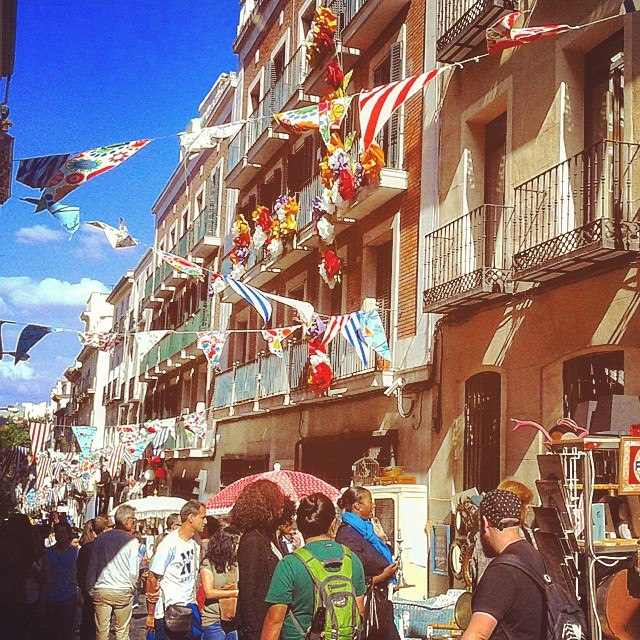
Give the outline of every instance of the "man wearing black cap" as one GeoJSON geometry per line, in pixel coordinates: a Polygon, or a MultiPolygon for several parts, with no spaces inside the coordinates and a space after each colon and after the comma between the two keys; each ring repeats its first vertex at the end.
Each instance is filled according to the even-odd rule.
{"type": "MultiPolygon", "coordinates": [[[[497,564],[492,561],[485,571],[473,595],[471,622],[460,640],[540,640],[546,625],[546,613],[542,593],[534,581],[520,569],[506,564],[497,564]]],[[[528,542],[522,539],[519,532],[522,504],[518,496],[510,492],[497,489],[486,494],[481,502],[480,513],[481,540],[486,556],[495,558],[511,555],[529,567],[536,574],[541,575],[545,573],[543,560],[538,551],[528,542]]]]}

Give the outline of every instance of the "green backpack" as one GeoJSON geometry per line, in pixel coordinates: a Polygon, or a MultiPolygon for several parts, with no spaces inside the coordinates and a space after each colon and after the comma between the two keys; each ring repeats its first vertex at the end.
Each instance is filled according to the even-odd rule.
{"type": "MultiPolygon", "coordinates": [[[[353,583],[353,564],[351,551],[346,547],[340,545],[344,551],[342,557],[320,560],[313,555],[307,548],[301,548],[293,551],[293,555],[297,556],[307,569],[314,583],[314,612],[323,606],[326,610],[326,620],[324,632],[324,640],[357,640],[359,634],[360,620],[353,583]]],[[[292,616],[304,639],[308,637],[310,633],[304,631],[294,616],[292,616]]]]}

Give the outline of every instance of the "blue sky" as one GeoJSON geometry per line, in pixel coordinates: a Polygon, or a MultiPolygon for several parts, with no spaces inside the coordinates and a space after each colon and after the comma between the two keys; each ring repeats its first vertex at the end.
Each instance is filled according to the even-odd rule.
{"type": "MultiPolygon", "coordinates": [[[[239,13],[238,0],[117,0],[108,3],[101,0],[19,0],[16,65],[9,99],[16,158],[77,151],[138,138],[159,137],[179,132],[197,113],[197,107],[220,73],[236,69],[237,61],[232,49],[239,13]]],[[[0,209],[3,237],[0,247],[0,318],[78,329],[83,327],[78,317],[91,290],[109,290],[126,270],[135,266],[145,249],[112,250],[101,235],[82,228],[70,241],[49,213],[33,214],[33,207],[13,198],[0,209]]],[[[108,174],[100,176],[70,194],[64,202],[79,206],[83,220],[97,219],[116,226],[120,216],[125,218],[132,234],[147,244],[153,240],[153,218],[149,210],[178,162],[179,150],[177,137],[154,142],[108,174]]],[[[32,350],[30,360],[15,367],[8,357],[0,361],[0,404],[48,400],[50,389],[80,349],[76,334],[59,333],[48,336],[32,350]]],[[[12,349],[18,334],[14,327],[3,328],[4,349],[12,349]]],[[[14,182],[14,196],[38,195],[36,191],[14,182]]]]}

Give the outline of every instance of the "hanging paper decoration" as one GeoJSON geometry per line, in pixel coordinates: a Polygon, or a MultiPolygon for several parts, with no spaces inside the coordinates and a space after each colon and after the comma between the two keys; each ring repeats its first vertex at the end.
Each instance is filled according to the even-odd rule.
{"type": "Polygon", "coordinates": [[[190,132],[183,132],[179,134],[180,142],[181,147],[188,153],[196,153],[208,149],[214,148],[219,141],[225,139],[235,136],[240,130],[246,121],[241,121],[203,128],[199,128],[199,120],[191,121],[197,124],[197,130],[190,132]]]}
{"type": "Polygon", "coordinates": [[[315,340],[309,339],[308,343],[310,370],[308,378],[309,389],[315,394],[320,395],[329,388],[333,378],[333,373],[328,355],[324,346],[315,340]]]}
{"type": "Polygon", "coordinates": [[[298,228],[298,222],[299,206],[295,198],[284,195],[279,196],[274,205],[274,213],[279,224],[278,227],[280,235],[285,238],[295,233],[298,228]]]}
{"type": "Polygon", "coordinates": [[[360,311],[361,333],[366,343],[369,347],[383,358],[391,362],[392,360],[386,333],[377,309],[360,311]]]}
{"type": "Polygon", "coordinates": [[[620,14],[631,13],[640,10],[640,0],[623,0],[620,12],[620,14]]]}
{"type": "Polygon", "coordinates": [[[22,330],[19,336],[14,358],[14,363],[16,366],[18,362],[28,360],[29,358],[28,352],[41,340],[50,333],[56,331],[52,328],[33,324],[27,324],[22,330]]]}
{"type": "Polygon", "coordinates": [[[271,212],[267,207],[260,205],[252,213],[252,218],[255,224],[255,228],[252,240],[256,250],[261,249],[264,244],[267,243],[267,251],[269,255],[273,255],[281,250],[281,245],[279,241],[279,222],[272,217],[271,212]]]}
{"type": "Polygon", "coordinates": [[[217,294],[222,292],[226,287],[226,282],[223,275],[219,273],[211,273],[208,284],[208,297],[212,297],[217,294]]]}
{"type": "Polygon", "coordinates": [[[35,188],[43,189],[48,186],[53,175],[60,171],[69,158],[71,154],[58,154],[24,159],[20,160],[16,178],[17,181],[27,186],[35,188]]]}
{"type": "Polygon", "coordinates": [[[31,446],[31,454],[36,455],[45,448],[48,440],[49,440],[53,424],[48,421],[29,421],[28,424],[29,435],[31,446]]]}
{"type": "Polygon", "coordinates": [[[207,360],[214,368],[218,367],[222,351],[226,342],[229,332],[225,331],[206,331],[197,333],[197,345],[203,352],[207,360]]]}
{"type": "Polygon", "coordinates": [[[366,150],[394,112],[410,98],[425,87],[429,82],[448,69],[447,66],[436,70],[407,78],[403,80],[376,87],[368,91],[361,92],[359,99],[360,121],[362,136],[363,149],[366,150]]]}
{"type": "Polygon", "coordinates": [[[72,191],[93,178],[114,168],[129,158],[152,140],[146,139],[117,144],[81,152],[73,155],[57,170],[51,176],[46,186],[43,190],[40,201],[36,209],[36,213],[49,207],[54,203],[60,201],[72,191]]]}
{"type": "Polygon", "coordinates": [[[72,430],[76,438],[80,448],[81,453],[84,457],[88,456],[91,450],[93,442],[97,433],[97,428],[89,426],[72,426],[72,430]]]}
{"type": "Polygon", "coordinates": [[[146,422],[144,426],[146,432],[153,435],[152,443],[154,453],[156,454],[163,449],[165,444],[171,435],[175,438],[175,430],[176,418],[168,418],[166,419],[157,419],[146,422]]]}
{"type": "Polygon", "coordinates": [[[294,308],[303,325],[308,325],[311,323],[315,310],[311,303],[269,293],[260,292],[264,295],[273,300],[280,303],[294,308]]]}
{"type": "Polygon", "coordinates": [[[181,273],[200,279],[204,278],[204,273],[202,267],[186,259],[174,254],[160,250],[156,250],[162,260],[171,266],[175,270],[181,273]]]}
{"type": "Polygon", "coordinates": [[[54,203],[47,208],[51,214],[71,236],[77,231],[80,225],[80,208],[75,206],[66,205],[59,203],[54,203]]]}
{"type": "Polygon", "coordinates": [[[510,48],[519,46],[564,33],[573,28],[566,24],[514,29],[516,23],[525,13],[518,11],[510,14],[504,17],[487,29],[486,33],[487,49],[489,54],[493,55],[504,51],[510,48]]]}
{"type": "Polygon", "coordinates": [[[307,329],[307,333],[309,337],[315,340],[320,340],[325,333],[326,327],[323,321],[318,314],[314,314],[310,323],[307,329]]]}
{"type": "Polygon", "coordinates": [[[326,284],[332,289],[335,287],[336,283],[340,282],[341,276],[341,260],[333,250],[327,249],[323,254],[321,262],[318,267],[320,275],[326,284]]]}
{"type": "Polygon", "coordinates": [[[328,214],[343,213],[349,208],[351,200],[355,197],[356,190],[358,186],[356,175],[360,170],[356,163],[352,163],[348,152],[351,148],[344,144],[338,134],[332,134],[330,143],[327,147],[327,153],[320,163],[320,172],[322,181],[325,188],[321,197],[322,207],[328,214]]]}
{"type": "Polygon", "coordinates": [[[231,278],[227,278],[228,283],[236,293],[249,302],[258,312],[263,319],[265,323],[269,322],[272,314],[272,306],[270,301],[266,294],[259,290],[247,284],[231,278]]]}
{"type": "Polygon", "coordinates": [[[102,230],[113,249],[125,248],[135,246],[139,244],[138,240],[132,237],[128,230],[124,220],[120,217],[119,228],[117,229],[105,223],[98,221],[89,221],[86,224],[102,230]]]}
{"type": "Polygon", "coordinates": [[[282,345],[283,340],[299,327],[284,327],[286,328],[264,329],[262,331],[262,336],[267,341],[269,350],[270,352],[280,358],[284,358],[284,353],[282,345]]]}
{"type": "Polygon", "coordinates": [[[116,478],[120,469],[123,458],[125,446],[121,441],[113,449],[109,457],[108,455],[107,470],[112,478],[116,478]]]}
{"type": "Polygon", "coordinates": [[[119,425],[115,428],[124,447],[123,454],[123,458],[131,465],[137,460],[141,458],[147,446],[155,437],[155,431],[148,432],[146,429],[139,429],[137,425],[119,425]]]}
{"type": "Polygon", "coordinates": [[[325,145],[329,145],[332,132],[339,129],[351,103],[352,96],[322,101],[319,106],[319,130],[325,145]]]}
{"type": "Polygon", "coordinates": [[[321,6],[317,8],[314,14],[310,29],[306,37],[307,57],[308,64],[312,69],[316,67],[324,55],[329,52],[335,50],[334,37],[337,31],[338,23],[337,16],[329,8],[321,6]]]}
{"type": "Polygon", "coordinates": [[[374,140],[365,150],[361,156],[360,161],[364,178],[367,183],[374,181],[379,177],[381,171],[385,166],[385,155],[383,150],[374,140]]]}
{"type": "Polygon", "coordinates": [[[349,343],[356,351],[357,354],[366,368],[368,365],[368,358],[367,349],[361,331],[361,327],[360,312],[355,312],[350,314],[346,323],[342,326],[341,333],[349,343]]]}
{"type": "Polygon", "coordinates": [[[242,214],[237,214],[232,230],[233,234],[233,248],[229,255],[229,259],[234,267],[231,276],[235,278],[239,277],[244,271],[244,266],[249,258],[249,249],[252,239],[250,233],[250,227],[246,220],[242,214]]]}
{"type": "Polygon", "coordinates": [[[167,330],[151,330],[153,331],[137,332],[134,334],[138,348],[138,357],[142,358],[156,345],[170,332],[167,330]]]}
{"type": "Polygon", "coordinates": [[[185,428],[192,432],[195,436],[197,441],[204,441],[207,430],[207,419],[205,410],[204,411],[196,412],[183,416],[185,428]]]}
{"type": "Polygon", "coordinates": [[[344,75],[339,62],[334,60],[329,62],[326,66],[325,71],[325,83],[332,89],[336,91],[343,87],[344,75]]]}
{"type": "Polygon", "coordinates": [[[300,108],[274,114],[274,118],[280,125],[284,129],[290,134],[298,135],[308,131],[319,129],[319,106],[315,104],[300,108]]]}
{"type": "Polygon", "coordinates": [[[117,338],[117,333],[113,332],[79,332],[78,337],[81,344],[95,348],[101,351],[108,352],[114,349],[117,338]]]}
{"type": "Polygon", "coordinates": [[[326,216],[323,216],[316,221],[316,229],[321,240],[326,244],[333,244],[335,240],[335,227],[329,220],[326,216]]]}

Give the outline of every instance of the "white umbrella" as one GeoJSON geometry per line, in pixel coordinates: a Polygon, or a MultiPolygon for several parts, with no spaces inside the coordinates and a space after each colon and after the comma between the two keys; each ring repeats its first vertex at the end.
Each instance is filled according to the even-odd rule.
{"type": "Polygon", "coordinates": [[[151,517],[163,518],[168,516],[173,513],[179,513],[182,507],[187,502],[184,498],[165,496],[150,496],[143,498],[130,500],[121,504],[111,510],[110,515],[113,516],[119,507],[123,505],[127,505],[136,509],[136,516],[140,519],[153,518],[151,517]]]}

